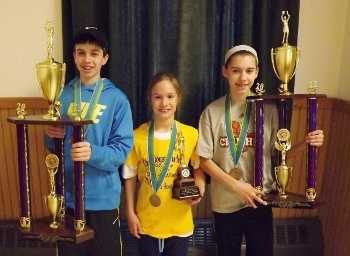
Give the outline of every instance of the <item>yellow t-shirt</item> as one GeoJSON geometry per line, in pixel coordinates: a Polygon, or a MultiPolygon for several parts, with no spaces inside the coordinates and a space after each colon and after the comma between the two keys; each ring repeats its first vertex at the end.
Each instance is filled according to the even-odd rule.
{"type": "MultiPolygon", "coordinates": [[[[157,207],[151,205],[149,199],[154,192],[152,187],[148,165],[148,154],[147,150],[148,140],[148,131],[149,123],[144,123],[134,131],[134,146],[128,157],[126,162],[127,168],[136,170],[139,183],[139,187],[136,208],[136,213],[139,219],[143,233],[156,238],[162,239],[174,236],[190,236],[193,232],[193,222],[191,206],[183,200],[172,199],[172,189],[174,181],[177,175],[177,169],[180,164],[180,152],[175,148],[169,168],[164,180],[156,194],[158,195],[161,201],[161,205],[157,207]]],[[[198,157],[195,150],[198,137],[198,132],[195,128],[176,122],[177,128],[177,132],[181,131],[185,140],[185,150],[184,155],[186,164],[191,160],[192,163],[198,163],[198,157]]],[[[170,141],[170,138],[166,139],[161,139],[154,137],[154,159],[157,178],[165,161],[170,141]]]]}

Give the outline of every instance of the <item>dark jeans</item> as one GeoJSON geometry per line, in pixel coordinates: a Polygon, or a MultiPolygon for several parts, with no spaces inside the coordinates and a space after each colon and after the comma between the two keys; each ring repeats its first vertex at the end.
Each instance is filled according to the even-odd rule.
{"type": "Polygon", "coordinates": [[[215,228],[218,250],[218,256],[241,256],[241,247],[243,236],[244,235],[246,242],[246,256],[273,256],[273,237],[272,214],[272,209],[269,207],[263,207],[261,206],[256,209],[252,208],[245,208],[237,212],[231,213],[220,213],[214,212],[215,228]]]}
{"type": "MultiPolygon", "coordinates": [[[[88,226],[94,229],[95,233],[95,237],[91,240],[89,240],[80,244],[76,244],[67,242],[58,242],[58,256],[94,256],[98,255],[109,256],[122,256],[122,250],[120,232],[120,226],[118,209],[113,210],[95,211],[86,211],[86,221],[88,226]]],[[[67,209],[67,213],[71,215],[73,213],[72,209],[67,209]]]]}
{"type": "Polygon", "coordinates": [[[141,239],[137,240],[139,241],[139,250],[140,256],[185,256],[187,255],[188,245],[188,237],[177,237],[175,236],[164,239],[159,239],[149,236],[145,235],[141,235],[141,239]],[[164,241],[164,246],[163,253],[160,253],[160,249],[162,241],[164,241]]]}

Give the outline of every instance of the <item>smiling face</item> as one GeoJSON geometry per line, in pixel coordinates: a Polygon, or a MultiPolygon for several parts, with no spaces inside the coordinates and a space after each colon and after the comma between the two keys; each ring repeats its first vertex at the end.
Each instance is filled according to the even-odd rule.
{"type": "Polygon", "coordinates": [[[233,99],[237,101],[243,101],[247,97],[252,86],[258,74],[258,69],[256,59],[252,54],[248,53],[235,53],[229,60],[225,67],[223,65],[222,72],[223,76],[227,79],[229,86],[230,94],[233,99]]]}
{"type": "Polygon", "coordinates": [[[94,83],[100,78],[100,74],[102,66],[104,66],[108,60],[108,54],[104,55],[103,50],[98,46],[94,44],[88,43],[80,43],[75,45],[73,55],[75,64],[79,72],[81,81],[86,85],[94,83]]]}
{"type": "Polygon", "coordinates": [[[156,82],[152,87],[150,93],[150,98],[153,115],[155,121],[160,121],[173,120],[175,115],[180,98],[179,93],[171,81],[166,79],[156,82]]]}

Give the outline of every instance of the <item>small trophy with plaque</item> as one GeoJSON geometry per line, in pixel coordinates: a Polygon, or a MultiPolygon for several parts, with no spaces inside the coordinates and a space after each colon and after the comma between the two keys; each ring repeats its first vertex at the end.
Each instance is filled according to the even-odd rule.
{"type": "Polygon", "coordinates": [[[191,174],[191,170],[188,165],[187,166],[184,159],[185,145],[185,139],[181,131],[178,134],[178,150],[180,154],[180,165],[177,170],[177,176],[174,182],[172,193],[173,197],[180,200],[185,199],[191,199],[200,197],[200,192],[199,187],[195,185],[195,181],[191,174]]]}

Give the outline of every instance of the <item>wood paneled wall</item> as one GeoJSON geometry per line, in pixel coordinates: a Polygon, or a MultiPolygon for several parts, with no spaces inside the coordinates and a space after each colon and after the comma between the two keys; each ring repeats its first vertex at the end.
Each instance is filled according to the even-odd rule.
{"type": "MultiPolygon", "coordinates": [[[[26,103],[27,114],[41,114],[47,109],[47,105],[44,100],[37,98],[0,98],[0,220],[14,219],[18,217],[19,213],[19,199],[18,182],[17,159],[17,151],[16,132],[15,125],[7,122],[7,116],[16,116],[16,107],[17,102],[26,103]]],[[[47,194],[49,189],[47,172],[44,165],[45,151],[43,143],[44,126],[29,126],[28,130],[29,148],[30,152],[29,156],[31,191],[31,196],[32,216],[36,218],[48,215],[43,198],[47,194]]]]}
{"type": "MultiPolygon", "coordinates": [[[[349,209],[350,193],[350,173],[349,169],[350,149],[350,136],[349,132],[350,122],[350,103],[335,99],[321,99],[319,103],[318,128],[323,129],[325,134],[325,143],[318,151],[318,162],[317,189],[319,198],[323,203],[318,209],[310,210],[274,209],[274,218],[319,217],[322,223],[324,234],[326,256],[345,256],[350,249],[350,213],[349,209]]],[[[16,219],[19,212],[16,139],[15,134],[15,125],[7,123],[7,116],[15,116],[16,102],[26,103],[28,114],[39,114],[45,112],[48,106],[41,98],[0,98],[0,212],[0,220],[11,219],[16,219]]],[[[287,164],[294,167],[292,178],[287,190],[303,194],[305,190],[306,174],[306,147],[304,140],[306,133],[306,102],[302,100],[295,100],[293,104],[293,115],[291,124],[292,148],[288,155],[287,164]]],[[[47,216],[48,214],[42,198],[48,193],[48,181],[47,172],[43,163],[46,154],[43,144],[44,126],[29,126],[29,133],[32,200],[32,213],[35,218],[47,216]]],[[[207,195],[194,210],[194,215],[199,218],[211,217],[210,202],[207,195]]]]}
{"type": "Polygon", "coordinates": [[[324,205],[320,209],[320,217],[322,224],[325,243],[325,256],[348,256],[350,251],[350,102],[339,100],[335,100],[332,109],[332,114],[328,134],[328,141],[327,150],[323,156],[325,164],[325,171],[323,177],[323,185],[321,193],[321,197],[324,201],[324,205]]]}

